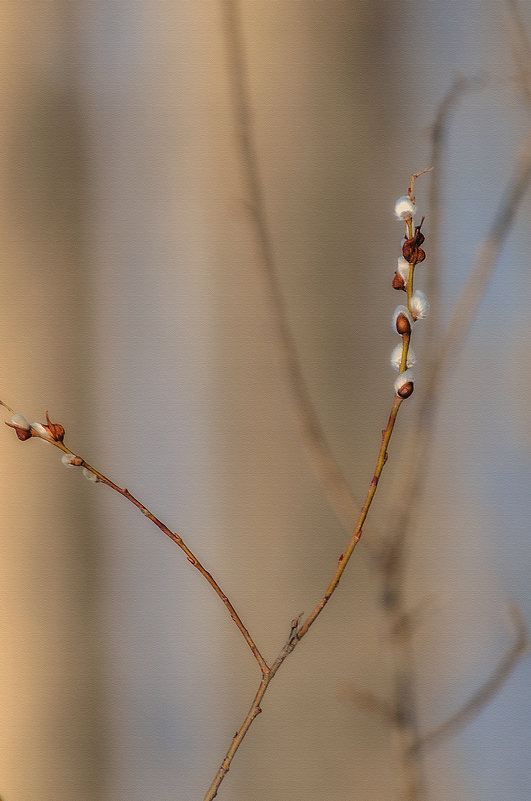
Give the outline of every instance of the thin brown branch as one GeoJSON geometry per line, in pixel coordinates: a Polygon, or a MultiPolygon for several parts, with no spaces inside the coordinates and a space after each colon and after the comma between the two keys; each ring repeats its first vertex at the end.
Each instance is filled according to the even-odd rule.
{"type": "Polygon", "coordinates": [[[518,3],[514,0],[506,0],[505,7],[507,10],[508,23],[506,27],[509,40],[510,47],[517,71],[519,87],[528,106],[531,106],[531,87],[530,82],[531,52],[531,45],[527,35],[526,28],[518,3]]]}
{"type": "Polygon", "coordinates": [[[373,501],[381,474],[387,459],[387,450],[393,431],[399,409],[403,401],[400,397],[395,397],[386,429],[382,433],[382,440],[374,473],[369,486],[366,499],[350,541],[345,553],[340,556],[334,575],[321,599],[302,625],[295,625],[292,621],[290,638],[271,667],[264,673],[252,704],[240,728],[234,737],[223,761],[203,801],[212,801],[216,796],[221,783],[228,772],[235,754],[253,722],[261,711],[260,704],[270,683],[283,663],[299,642],[308,632],[334,593],[350,559],[362,535],[362,529],[373,501]]]}
{"type": "MultiPolygon", "coordinates": [[[[298,619],[294,619],[291,624],[289,639],[270,669],[264,673],[252,705],[240,729],[234,737],[225,757],[203,801],[212,801],[216,796],[220,785],[230,768],[232,760],[251,725],[261,711],[260,704],[270,683],[287,657],[311,628],[325,607],[337,588],[345,570],[361,538],[364,525],[375,496],[381,475],[388,456],[388,449],[400,407],[404,399],[410,395],[413,388],[411,384],[411,389],[402,397],[398,394],[401,390],[397,389],[386,427],[382,432],[382,438],[374,471],[361,512],[349,543],[344,553],[340,555],[335,572],[323,595],[305,621],[300,625],[298,619]]],[[[402,337],[402,356],[400,372],[405,373],[411,334],[410,326],[400,332],[402,337]]],[[[413,279],[418,253],[411,258],[410,264],[408,305],[413,289],[413,279]]],[[[410,216],[406,221],[409,237],[413,236],[413,224],[410,216]]],[[[409,801],[416,801],[413,797],[409,801]]]]}
{"type": "Polygon", "coordinates": [[[424,169],[416,173],[411,176],[410,186],[408,190],[408,194],[412,201],[415,202],[414,189],[414,185],[416,180],[423,175],[434,170],[433,166],[424,169]]]}
{"type": "Polygon", "coordinates": [[[401,541],[409,527],[413,506],[412,499],[419,496],[425,476],[425,459],[429,444],[433,418],[441,395],[440,390],[444,370],[450,365],[454,365],[465,340],[496,264],[502,247],[510,231],[519,207],[531,180],[531,136],[525,142],[516,161],[515,167],[489,231],[479,248],[475,262],[457,302],[441,343],[426,376],[423,394],[411,436],[412,468],[401,475],[402,486],[396,503],[389,516],[396,524],[388,543],[388,554],[385,560],[386,569],[391,569],[396,560],[397,549],[401,547],[401,541]]]}
{"type": "Polygon", "coordinates": [[[250,104],[239,4],[234,0],[224,0],[223,5],[228,52],[231,87],[234,100],[237,133],[247,194],[249,199],[258,252],[260,266],[264,275],[268,291],[271,311],[278,334],[280,355],[284,364],[290,387],[299,426],[313,469],[322,485],[331,507],[338,519],[349,532],[359,512],[360,505],[354,497],[343,473],[332,452],[314,406],[303,374],[278,277],[278,269],[267,219],[267,214],[255,143],[253,122],[250,104]]]}
{"type": "MultiPolygon", "coordinates": [[[[76,459],[73,463],[78,468],[85,469],[99,481],[112,489],[130,502],[160,530],[174,542],[185,554],[188,560],[201,574],[223,602],[236,626],[245,640],[261,670],[263,676],[269,671],[269,667],[260,652],[248,630],[243,623],[231,602],[212,575],[203,565],[187,545],[179,534],[173,531],[157,517],[126,488],[121,488],[110,479],[64,445],[62,439],[58,441],[32,427],[32,438],[36,437],[45,441],[76,459]]],[[[6,404],[0,401],[3,406],[11,412],[14,411],[6,404]]]]}
{"type": "Polygon", "coordinates": [[[412,750],[416,751],[425,750],[437,745],[443,740],[454,735],[474,719],[498,693],[513,671],[517,663],[528,647],[529,641],[527,629],[520,610],[516,605],[512,605],[510,610],[516,633],[514,642],[491,675],[477,691],[455,712],[440,724],[419,738],[412,746],[412,750]]]}

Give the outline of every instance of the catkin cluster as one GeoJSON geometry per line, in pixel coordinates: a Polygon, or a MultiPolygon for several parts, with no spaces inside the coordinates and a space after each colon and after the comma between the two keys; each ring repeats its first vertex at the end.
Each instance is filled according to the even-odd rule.
{"type": "Polygon", "coordinates": [[[395,205],[395,213],[398,219],[406,223],[406,231],[402,248],[402,256],[399,257],[392,285],[396,290],[403,291],[407,294],[407,304],[397,305],[393,315],[393,328],[403,341],[393,349],[391,356],[391,364],[399,374],[394,384],[395,391],[398,397],[405,399],[412,394],[414,387],[414,374],[412,368],[416,360],[411,344],[412,329],[417,320],[425,318],[429,312],[429,301],[422,291],[414,289],[414,274],[416,265],[424,261],[426,253],[422,248],[425,238],[421,230],[424,218],[415,226],[416,205],[410,189],[408,194],[399,198],[395,205]]]}

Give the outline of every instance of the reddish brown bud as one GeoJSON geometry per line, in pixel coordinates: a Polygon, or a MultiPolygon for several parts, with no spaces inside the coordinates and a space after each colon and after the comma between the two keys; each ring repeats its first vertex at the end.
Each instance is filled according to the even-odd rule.
{"type": "Polygon", "coordinates": [[[405,314],[399,314],[396,320],[396,328],[397,332],[401,335],[407,335],[411,334],[411,326],[409,320],[405,314]]]}
{"type": "Polygon", "coordinates": [[[426,239],[421,232],[421,227],[425,217],[423,217],[419,226],[415,226],[415,232],[413,236],[405,241],[402,248],[403,256],[410,264],[416,264],[422,262],[425,258],[425,252],[420,247],[426,239]]]}
{"type": "Polygon", "coordinates": [[[31,429],[26,428],[6,421],[5,424],[10,427],[14,429],[19,440],[24,441],[28,440],[32,435],[31,429]]]}
{"type": "Polygon", "coordinates": [[[49,417],[48,411],[47,410],[46,415],[47,424],[44,427],[49,434],[51,439],[58,442],[62,442],[64,438],[65,430],[61,424],[57,423],[52,423],[49,417]]]}
{"type": "Polygon", "coordinates": [[[406,291],[405,283],[403,278],[396,272],[394,277],[393,280],[392,285],[394,289],[406,291]]]}
{"type": "Polygon", "coordinates": [[[397,390],[397,394],[400,398],[405,399],[409,397],[413,393],[414,385],[411,381],[404,384],[397,390]]]}

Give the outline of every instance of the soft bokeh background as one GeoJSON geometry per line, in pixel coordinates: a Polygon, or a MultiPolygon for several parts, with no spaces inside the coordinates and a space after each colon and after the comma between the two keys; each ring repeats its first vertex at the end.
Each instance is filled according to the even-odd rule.
{"type": "MultiPolygon", "coordinates": [[[[68,445],[141,498],[184,538],[220,581],[267,656],[273,658],[286,639],[292,616],[311,610],[327,583],[346,539],[315,478],[299,435],[250,219],[230,85],[223,4],[217,2],[4,0],[0,6],[0,236],[2,256],[1,398],[34,420],[49,414],[66,425],[68,445]]],[[[257,667],[222,605],[177,548],[122,499],[61,466],[57,453],[39,442],[20,443],[5,429],[1,446],[0,701],[1,717],[0,792],[4,801],[195,801],[202,797],[258,685],[257,667]]],[[[240,4],[253,115],[268,217],[282,287],[305,376],[332,448],[358,498],[364,493],[393,396],[388,355],[396,342],[388,320],[398,299],[389,286],[402,232],[392,215],[393,202],[430,157],[429,126],[456,73],[507,76],[515,72],[506,4],[500,2],[259,0],[240,4]]],[[[529,367],[531,281],[530,198],[524,202],[459,362],[447,375],[424,495],[415,510],[407,590],[411,606],[430,598],[415,641],[421,725],[427,730],[452,712],[490,675],[515,636],[506,618],[509,598],[529,617],[531,418],[529,367]]],[[[379,801],[403,798],[401,773],[386,723],[347,702],[344,689],[352,683],[386,697],[393,668],[374,575],[361,547],[332,603],[278,675],[218,797],[233,801],[379,801]]],[[[442,316],[450,314],[529,125],[529,107],[517,89],[504,87],[469,93],[454,115],[443,175],[442,316]]],[[[426,756],[427,801],[523,801],[529,797],[530,660],[523,658],[499,692],[467,728],[426,756]]],[[[372,520],[375,532],[386,522],[385,505],[415,407],[406,403],[372,520]]],[[[422,178],[416,195],[421,209],[427,201],[429,178],[422,178]]],[[[522,18],[531,26],[530,7],[521,3],[522,18]]]]}

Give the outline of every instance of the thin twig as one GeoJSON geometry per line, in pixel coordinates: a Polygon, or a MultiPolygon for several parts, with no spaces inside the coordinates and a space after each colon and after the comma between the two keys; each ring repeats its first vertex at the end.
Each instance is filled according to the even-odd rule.
{"type": "Polygon", "coordinates": [[[387,459],[387,450],[402,401],[400,397],[395,397],[386,429],[383,432],[382,440],[373,477],[370,484],[366,499],[350,541],[345,553],[340,556],[335,573],[324,594],[311,613],[300,627],[296,629],[270,668],[264,674],[250,708],[240,728],[234,737],[223,761],[203,801],[211,801],[216,797],[220,785],[230,768],[233,759],[240,745],[253,722],[261,711],[260,705],[268,686],[287,657],[307,633],[330,599],[337,587],[348,563],[362,535],[362,529],[374,497],[383,468],[387,459]]]}
{"type": "Polygon", "coordinates": [[[411,447],[415,455],[411,470],[401,476],[403,483],[395,506],[389,517],[397,522],[388,543],[387,569],[391,569],[401,541],[409,527],[409,521],[413,506],[412,499],[418,496],[426,475],[425,460],[433,420],[441,393],[439,393],[444,369],[455,364],[459,351],[462,347],[495,266],[502,247],[509,233],[519,207],[531,180],[531,137],[529,137],[522,148],[498,210],[488,233],[479,248],[475,262],[455,307],[453,314],[447,325],[445,334],[426,376],[423,394],[411,437],[411,447]]]}
{"type": "MultiPolygon", "coordinates": [[[[301,625],[297,619],[292,621],[288,641],[267,673],[263,676],[250,709],[240,729],[236,734],[226,755],[203,801],[212,801],[216,796],[220,785],[230,768],[233,757],[247,732],[261,710],[260,703],[271,681],[287,657],[308,632],[323,610],[334,593],[362,535],[362,530],[377,490],[380,478],[388,456],[388,448],[400,407],[404,399],[410,395],[413,387],[403,398],[398,394],[401,390],[395,386],[396,393],[386,427],[382,432],[382,439],[374,471],[360,515],[346,550],[339,558],[335,572],[325,592],[313,610],[301,625]]],[[[409,330],[402,332],[402,355],[400,373],[405,372],[411,331],[408,324],[409,330]]],[[[408,286],[412,291],[415,265],[420,255],[420,251],[411,257],[408,286]]],[[[411,217],[405,219],[410,239],[413,234],[413,225],[411,217]]],[[[409,311],[411,311],[409,298],[408,303],[409,311]]],[[[396,324],[397,334],[399,329],[396,324]]]]}
{"type": "MultiPolygon", "coordinates": [[[[227,596],[212,575],[203,565],[186,544],[178,533],[174,532],[157,517],[127,489],[120,487],[105,475],[69,449],[62,440],[56,440],[51,437],[47,436],[32,428],[32,438],[37,437],[58,448],[64,453],[76,458],[75,466],[86,470],[96,477],[98,481],[106,485],[125,498],[135,506],[181,549],[185,554],[188,560],[202,575],[220,598],[228,610],[230,615],[249,647],[263,674],[267,672],[269,668],[250,634],[227,596]]],[[[0,404],[13,413],[12,409],[0,400],[0,404]]]]}
{"type": "Polygon", "coordinates": [[[237,134],[239,142],[245,183],[250,204],[260,263],[269,293],[270,306],[278,334],[281,355],[288,378],[295,409],[301,432],[313,468],[324,489],[329,502],[337,518],[347,530],[351,530],[360,508],[337,461],[332,452],[312,402],[301,367],[278,277],[278,268],[267,220],[267,215],[256,150],[252,116],[250,105],[239,5],[235,0],[224,0],[223,5],[228,52],[231,85],[234,101],[237,134]]]}
{"type": "MultiPolygon", "coordinates": [[[[291,622],[289,639],[270,668],[267,664],[233,606],[216,581],[184,542],[180,535],[172,531],[127,489],[122,488],[67,447],[63,442],[64,428],[51,423],[47,415],[47,426],[40,424],[37,428],[32,424],[30,438],[36,437],[50,444],[72,457],[75,467],[85,469],[97,479],[131,502],[185,553],[189,562],[200,572],[224,603],[261,669],[262,677],[253,701],[240,729],[236,734],[210,788],[205,797],[205,801],[211,801],[216,795],[220,784],[229,770],[233,758],[253,721],[261,712],[260,703],[271,681],[286,658],[309,630],[336,589],[347,565],[362,535],[362,529],[374,497],[383,468],[387,460],[387,450],[399,410],[404,399],[395,396],[387,427],[382,433],[382,440],[374,473],[372,477],[366,499],[357,524],[345,553],[340,556],[335,573],[322,598],[301,626],[297,617],[291,622]],[[56,427],[61,429],[61,434],[55,434],[56,427]]],[[[14,410],[0,400],[0,404],[14,414],[14,410]]],[[[9,423],[11,427],[17,429],[17,423],[9,423]]]]}
{"type": "Polygon", "coordinates": [[[412,746],[412,750],[416,751],[425,750],[439,744],[442,740],[454,735],[463,728],[481,712],[498,692],[511,674],[517,663],[528,647],[528,632],[520,610],[516,605],[512,605],[510,611],[516,631],[516,637],[514,642],[491,675],[484,683],[459,709],[440,724],[420,737],[412,746]]]}

